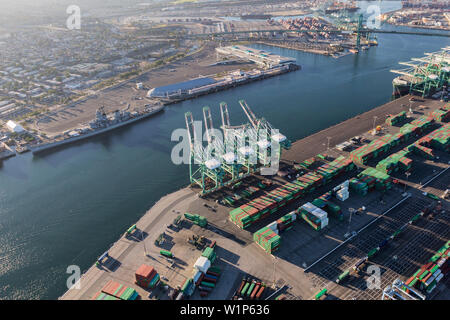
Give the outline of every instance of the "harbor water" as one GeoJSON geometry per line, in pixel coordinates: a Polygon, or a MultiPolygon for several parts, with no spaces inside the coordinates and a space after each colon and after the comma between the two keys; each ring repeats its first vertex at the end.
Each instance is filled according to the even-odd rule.
{"type": "Polygon", "coordinates": [[[285,56],[295,57],[301,66],[302,70],[168,106],[163,113],[142,121],[81,142],[45,152],[36,156],[26,153],[4,161],[0,166],[0,299],[56,299],[66,290],[67,266],[76,265],[84,271],[161,197],[188,184],[188,169],[187,165],[175,166],[170,159],[171,150],[175,143],[170,141],[172,130],[185,127],[184,113],[192,110],[194,119],[201,120],[203,106],[210,106],[217,128],[219,124],[219,102],[228,102],[232,124],[245,122],[245,116],[238,104],[238,99],[245,99],[257,115],[263,116],[292,140],[301,138],[389,101],[392,93],[392,79],[396,76],[388,71],[398,67],[398,63],[439,49],[450,44],[447,38],[382,34],[378,36],[379,46],[355,55],[344,56],[339,59],[279,48],[257,45],[253,46],[285,56]]]}

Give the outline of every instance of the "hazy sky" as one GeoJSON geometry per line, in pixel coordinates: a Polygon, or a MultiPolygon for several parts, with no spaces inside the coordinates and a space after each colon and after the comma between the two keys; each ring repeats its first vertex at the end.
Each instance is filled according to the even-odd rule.
{"type": "Polygon", "coordinates": [[[42,24],[56,22],[63,21],[67,18],[66,9],[69,5],[79,5],[82,11],[100,15],[104,11],[109,11],[113,10],[117,12],[122,8],[136,5],[138,3],[160,2],[162,0],[0,0],[0,26],[6,28],[21,24],[37,23],[42,24]]]}

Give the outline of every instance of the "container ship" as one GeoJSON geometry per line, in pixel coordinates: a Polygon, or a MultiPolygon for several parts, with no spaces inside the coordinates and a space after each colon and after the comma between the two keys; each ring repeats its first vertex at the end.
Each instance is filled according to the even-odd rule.
{"type": "Polygon", "coordinates": [[[450,58],[448,57],[450,52],[450,47],[444,47],[441,51],[430,53],[426,53],[426,56],[421,58],[412,58],[412,60],[407,62],[400,62],[399,64],[406,67],[401,69],[389,70],[393,73],[399,75],[393,79],[393,91],[392,98],[395,99],[404,95],[409,94],[419,95],[423,97],[428,97],[443,91],[445,92],[450,78],[450,58]]]}

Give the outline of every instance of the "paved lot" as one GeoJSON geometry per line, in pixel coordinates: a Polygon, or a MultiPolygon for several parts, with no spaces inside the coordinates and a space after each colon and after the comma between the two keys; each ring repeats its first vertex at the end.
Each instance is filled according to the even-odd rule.
{"type": "MultiPolygon", "coordinates": [[[[114,244],[109,252],[112,258],[102,269],[92,266],[81,279],[82,290],[69,290],[61,299],[89,299],[111,279],[137,289],[143,299],[154,298],[168,299],[167,294],[159,290],[149,292],[133,284],[134,271],[143,263],[153,265],[172,288],[179,286],[188,278],[192,276],[194,263],[201,253],[186,241],[193,233],[217,242],[217,265],[224,271],[217,286],[207,299],[228,299],[244,274],[261,280],[274,289],[289,285],[287,294],[298,299],[309,299],[324,286],[331,286],[328,298],[351,299],[378,299],[381,291],[365,291],[364,275],[350,279],[349,285],[338,286],[333,283],[337,275],[354,263],[410,219],[424,207],[433,202],[430,198],[423,196],[422,191],[432,192],[438,195],[448,185],[450,169],[437,177],[439,173],[449,167],[450,156],[440,152],[440,159],[434,162],[414,157],[414,171],[408,182],[407,190],[412,196],[406,199],[403,195],[403,187],[396,186],[384,195],[382,204],[379,192],[375,191],[362,198],[353,194],[346,202],[337,202],[344,209],[345,219],[341,223],[330,216],[329,226],[320,232],[315,232],[302,221],[295,222],[292,229],[282,234],[281,249],[270,256],[252,241],[252,233],[288,212],[324,193],[344,180],[356,175],[357,171],[348,174],[309,195],[245,231],[238,228],[228,220],[229,208],[215,202],[224,194],[233,192],[225,189],[206,199],[200,199],[193,190],[186,188],[164,197],[136,223],[140,231],[134,239],[123,237],[114,244]],[[209,225],[206,230],[187,222],[179,232],[171,231],[167,227],[175,217],[186,212],[198,213],[208,218],[209,225]],[[177,259],[171,261],[159,255],[160,248],[154,245],[154,241],[164,230],[167,242],[162,247],[172,251],[177,259]],[[351,240],[346,241],[345,233],[359,230],[385,213],[387,213],[351,240]],[[365,213],[358,215],[353,214],[350,223],[349,208],[356,209],[364,205],[367,209],[365,213]],[[337,246],[341,246],[316,264],[315,262],[337,246]]],[[[388,251],[378,256],[372,261],[384,270],[383,288],[388,282],[397,277],[406,277],[410,270],[430,257],[433,251],[449,238],[448,203],[445,203],[446,213],[431,220],[422,221],[408,228],[388,251]]],[[[353,126],[347,122],[295,143],[292,149],[297,149],[307,141],[314,146],[308,152],[314,151],[313,155],[323,152],[324,146],[318,142],[321,136],[329,136],[331,132],[353,130],[353,126]]],[[[309,157],[303,153],[292,154],[294,161],[301,161],[309,157]]],[[[425,104],[435,107],[439,102],[431,101],[425,104]]],[[[330,155],[335,156],[345,153],[334,150],[330,155]]],[[[281,183],[282,178],[273,179],[275,185],[281,183]]],[[[386,128],[385,132],[395,132],[396,128],[386,128]]],[[[197,292],[192,298],[200,299],[197,292]]],[[[256,180],[252,176],[248,181],[256,180]]],[[[369,134],[365,137],[373,139],[369,134]]]]}

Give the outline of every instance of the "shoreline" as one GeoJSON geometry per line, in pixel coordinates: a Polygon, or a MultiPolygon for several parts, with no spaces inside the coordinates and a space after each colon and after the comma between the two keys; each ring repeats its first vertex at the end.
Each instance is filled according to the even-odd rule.
{"type": "Polygon", "coordinates": [[[164,111],[165,106],[162,106],[161,108],[153,112],[146,113],[139,116],[135,118],[115,124],[109,126],[105,128],[99,129],[98,130],[77,136],[68,138],[63,140],[40,144],[29,148],[33,154],[37,153],[54,148],[82,140],[102,134],[121,127],[129,125],[133,123],[150,117],[164,111]]]}
{"type": "Polygon", "coordinates": [[[174,104],[182,102],[182,101],[194,99],[201,96],[211,94],[257,81],[281,75],[287,73],[299,70],[302,68],[297,65],[290,65],[289,67],[280,69],[269,73],[264,72],[254,77],[250,77],[242,81],[235,81],[214,87],[208,90],[187,95],[179,98],[167,100],[161,100],[163,105],[162,109],[155,112],[151,112],[123,122],[109,126],[109,127],[101,129],[75,137],[71,137],[61,140],[37,145],[29,147],[33,154],[82,140],[99,135],[117,128],[125,126],[144,119],[163,111],[166,105],[174,104]]]}

